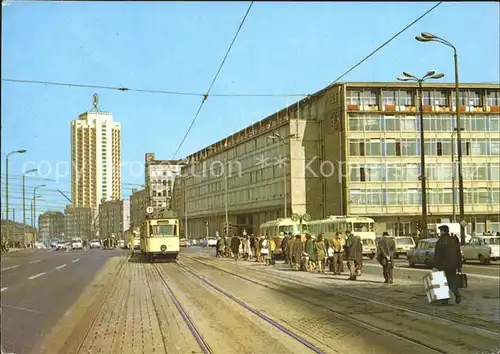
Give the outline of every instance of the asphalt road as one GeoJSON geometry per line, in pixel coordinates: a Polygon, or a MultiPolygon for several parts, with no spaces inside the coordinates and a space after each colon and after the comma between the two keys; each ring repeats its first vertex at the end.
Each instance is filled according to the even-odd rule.
{"type": "Polygon", "coordinates": [[[41,250],[39,251],[18,252],[2,256],[1,267],[1,335],[2,349],[9,353],[31,353],[42,338],[48,333],[59,318],[61,318],[82,292],[109,257],[116,256],[119,251],[90,250],[86,251],[59,251],[41,250]]]}

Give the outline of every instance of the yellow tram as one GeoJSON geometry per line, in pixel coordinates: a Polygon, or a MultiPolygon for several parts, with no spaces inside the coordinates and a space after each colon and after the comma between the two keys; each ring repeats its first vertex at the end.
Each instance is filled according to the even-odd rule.
{"type": "Polygon", "coordinates": [[[141,226],[140,237],[140,247],[141,253],[145,259],[151,262],[158,258],[164,258],[172,260],[176,260],[180,251],[179,230],[179,220],[176,214],[172,210],[162,209],[154,210],[148,206],[146,218],[141,226]]]}

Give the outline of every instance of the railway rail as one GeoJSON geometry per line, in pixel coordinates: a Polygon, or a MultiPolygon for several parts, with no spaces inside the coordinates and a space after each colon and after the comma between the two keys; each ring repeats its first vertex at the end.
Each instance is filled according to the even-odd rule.
{"type": "MultiPolygon", "coordinates": [[[[279,323],[264,314],[258,310],[244,303],[222,288],[200,275],[193,269],[179,262],[176,264],[181,269],[209,287],[221,294],[224,298],[232,300],[234,302],[260,318],[275,328],[314,352],[320,354],[324,354],[323,350],[311,343],[306,339],[283,326],[279,323]]],[[[214,353],[203,337],[200,330],[196,326],[194,322],[180,303],[168,283],[163,273],[159,268],[159,264],[154,264],[152,265],[159,276],[163,285],[166,289],[169,296],[180,313],[183,319],[186,323],[191,333],[192,333],[204,354],[214,353]]]]}
{"type": "Polygon", "coordinates": [[[428,311],[423,311],[420,309],[413,309],[388,303],[383,301],[369,299],[364,295],[356,292],[332,289],[326,290],[311,286],[307,284],[301,279],[292,279],[285,275],[284,276],[256,270],[257,273],[265,274],[265,282],[249,277],[249,270],[233,265],[234,270],[238,269],[238,273],[222,268],[217,263],[217,261],[206,257],[186,256],[185,258],[205,266],[244,280],[250,283],[289,295],[286,291],[280,289],[284,281],[296,285],[300,285],[304,290],[295,292],[293,297],[303,301],[323,308],[334,316],[344,321],[350,321],[362,326],[366,329],[394,337],[407,342],[410,342],[417,346],[426,348],[429,352],[444,353],[448,352],[448,350],[435,346],[427,344],[422,341],[386,328],[383,328],[367,321],[354,318],[312,299],[305,298],[306,294],[304,291],[309,291],[314,290],[315,294],[331,297],[333,294],[338,299],[362,302],[369,302],[379,306],[389,308],[397,312],[402,312],[414,317],[429,320],[443,324],[457,326],[468,332],[474,332],[492,340],[497,339],[500,334],[499,332],[487,328],[488,324],[482,325],[473,325],[461,322],[455,318],[448,318],[434,315],[428,311]]]}

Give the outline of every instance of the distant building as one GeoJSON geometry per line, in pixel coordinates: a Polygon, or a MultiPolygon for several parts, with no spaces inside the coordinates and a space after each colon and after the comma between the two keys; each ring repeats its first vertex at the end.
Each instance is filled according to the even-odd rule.
{"type": "Polygon", "coordinates": [[[54,237],[62,238],[65,232],[65,215],[61,212],[56,212],[50,211],[42,214],[38,217],[39,238],[42,240],[47,240],[54,237]]]}
{"type": "Polygon", "coordinates": [[[72,202],[75,207],[90,207],[95,213],[101,200],[121,200],[121,146],[120,123],[113,121],[112,113],[101,111],[98,107],[98,97],[95,93],[93,110],[80,114],[79,118],[71,122],[71,155],[72,173],[71,184],[72,202]]]}
{"type": "Polygon", "coordinates": [[[136,189],[132,189],[132,194],[130,197],[130,228],[132,231],[137,230],[145,219],[146,213],[146,209],[149,205],[149,200],[148,193],[147,189],[143,189],[138,191],[136,189]]]}
{"type": "Polygon", "coordinates": [[[170,209],[172,204],[172,190],[174,181],[176,177],[180,172],[182,166],[178,160],[155,160],[155,157],[154,153],[145,153],[145,184],[149,199],[149,205],[156,209],[157,208],[165,208],[170,209]]]}
{"type": "Polygon", "coordinates": [[[96,231],[97,231],[94,227],[94,211],[89,207],[74,207],[70,205],[65,208],[65,238],[70,239],[75,237],[79,237],[85,240],[89,240],[95,237],[96,231]]]}
{"type": "Polygon", "coordinates": [[[118,239],[124,239],[125,235],[125,231],[129,229],[130,225],[130,200],[118,200],[116,201],[107,201],[100,204],[99,211],[99,225],[100,231],[99,235],[101,239],[107,238],[113,236],[118,239]]]}

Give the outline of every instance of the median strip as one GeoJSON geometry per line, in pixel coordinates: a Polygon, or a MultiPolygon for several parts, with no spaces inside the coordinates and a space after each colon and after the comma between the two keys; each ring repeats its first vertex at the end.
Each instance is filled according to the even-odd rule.
{"type": "Polygon", "coordinates": [[[30,280],[34,279],[46,274],[46,272],[42,272],[42,273],[37,274],[28,278],[30,280]]]}

